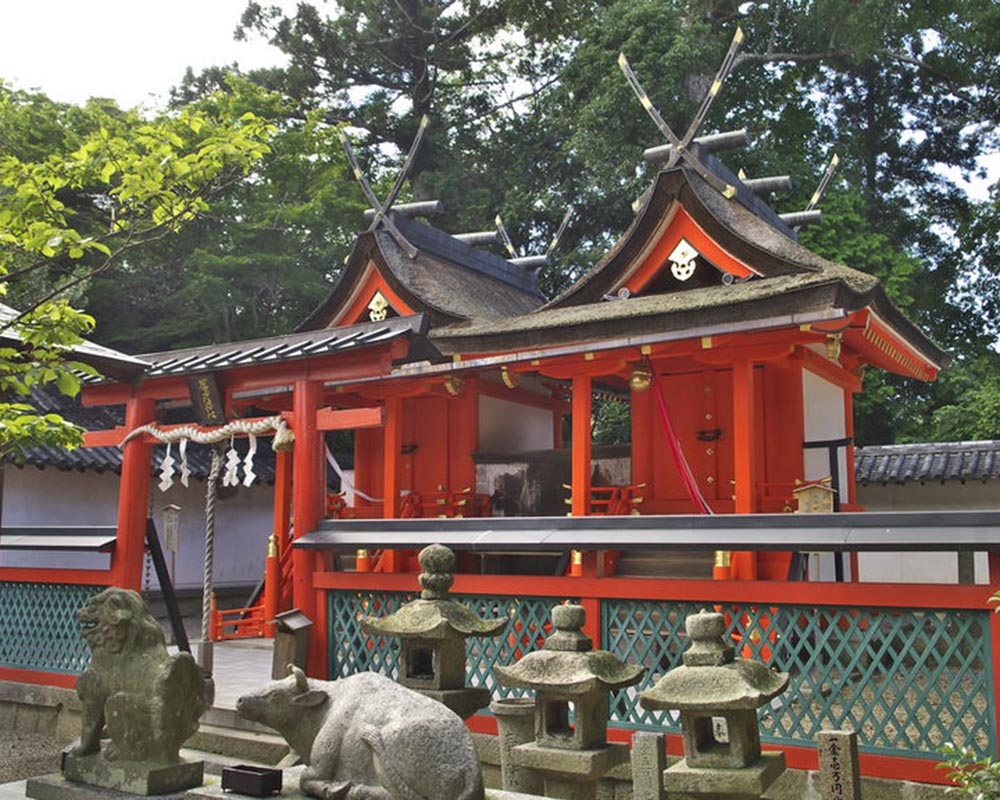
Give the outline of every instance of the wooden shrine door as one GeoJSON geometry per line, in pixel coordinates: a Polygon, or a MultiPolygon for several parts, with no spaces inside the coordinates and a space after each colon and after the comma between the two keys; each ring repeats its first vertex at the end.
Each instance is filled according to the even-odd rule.
{"type": "MultiPolygon", "coordinates": [[[[732,486],[734,465],[732,427],[732,374],[727,370],[707,370],[703,371],[658,376],[666,405],[682,449],[705,499],[716,514],[729,512],[733,509],[732,486]]],[[[659,513],[695,513],[695,507],[689,497],[665,440],[666,433],[654,407],[650,430],[653,441],[653,508],[659,513]]]]}

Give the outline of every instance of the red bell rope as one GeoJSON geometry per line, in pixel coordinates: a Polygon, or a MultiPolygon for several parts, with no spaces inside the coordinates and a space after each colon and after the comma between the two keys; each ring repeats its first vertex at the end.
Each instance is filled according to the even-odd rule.
{"type": "Polygon", "coordinates": [[[663,396],[659,380],[655,375],[651,382],[656,398],[660,419],[665,432],[668,447],[679,472],[686,491],[700,513],[710,515],[714,515],[699,487],[684,453],[680,442],[677,436],[663,396]]]}

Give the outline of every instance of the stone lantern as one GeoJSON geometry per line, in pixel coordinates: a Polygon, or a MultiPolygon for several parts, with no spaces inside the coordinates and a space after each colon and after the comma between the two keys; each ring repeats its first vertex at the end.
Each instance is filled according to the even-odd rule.
{"type": "Polygon", "coordinates": [[[703,611],[686,619],[686,629],[693,643],[683,655],[683,665],[668,672],[657,684],[640,695],[640,705],[649,710],[680,710],[685,758],[663,772],[668,796],[689,795],[704,798],[757,798],[785,769],[783,753],[761,753],[757,709],[785,690],[790,679],[787,674],[773,672],[758,661],[734,658],[734,648],[723,641],[726,624],[722,614],[703,611]]]}
{"type": "Polygon", "coordinates": [[[455,555],[449,548],[435,544],[424,548],[417,557],[423,570],[418,579],[422,588],[421,597],[406,604],[392,614],[382,618],[367,616],[362,621],[362,628],[367,634],[396,637],[401,640],[399,683],[442,703],[464,719],[469,717],[490,703],[490,691],[484,687],[465,686],[466,668],[465,638],[470,637],[494,637],[501,633],[509,622],[506,618],[487,620],[479,618],[466,606],[450,598],[449,590],[454,581],[455,555]]]}
{"type": "Polygon", "coordinates": [[[581,631],[586,618],[583,606],[566,604],[553,607],[552,618],[555,629],[540,650],[528,654],[512,666],[494,668],[498,682],[506,686],[535,690],[535,740],[513,747],[511,754],[515,764],[544,774],[546,796],[568,800],[587,800],[595,797],[597,781],[610,769],[629,759],[628,745],[607,743],[608,692],[637,684],[645,673],[642,667],[626,664],[610,652],[593,649],[592,639],[581,631]]]}

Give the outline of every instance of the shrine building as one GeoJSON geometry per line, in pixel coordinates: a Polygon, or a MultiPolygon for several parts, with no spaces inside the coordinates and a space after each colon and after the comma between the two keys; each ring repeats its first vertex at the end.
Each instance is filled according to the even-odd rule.
{"type": "MultiPolygon", "coordinates": [[[[858,722],[865,774],[941,780],[932,768],[938,742],[965,740],[995,753],[996,705],[988,668],[994,623],[975,586],[951,586],[944,602],[917,588],[853,584],[851,536],[867,528],[854,488],[852,400],[868,367],[926,381],[934,379],[947,357],[891,303],[877,277],[820,257],[800,244],[795,227],[695,141],[693,156],[657,173],[629,228],[596,265],[557,297],[547,300],[539,290],[535,263],[503,257],[473,238],[447,234],[402,209],[377,209],[370,229],[359,235],[339,283],[297,331],[284,336],[143,355],[128,377],[85,387],[85,405],[125,405],[125,425],[86,435],[90,447],[124,443],[117,525],[108,570],[44,571],[0,568],[0,582],[96,589],[110,584],[138,589],[142,579],[154,444],[216,442],[214,481],[240,481],[254,456],[224,456],[232,437],[283,438],[276,455],[273,535],[246,539],[245,547],[268,550],[268,580],[259,607],[239,610],[265,636],[275,614],[295,607],[310,621],[309,674],[331,678],[365,668],[393,669],[394,653],[381,639],[366,643],[359,626],[364,612],[385,615],[413,593],[419,547],[439,540],[460,553],[454,590],[486,615],[511,617],[498,649],[470,643],[477,680],[500,692],[490,670],[538,644],[552,603],[570,598],[587,606],[587,632],[596,643],[661,674],[682,649],[677,639],[684,617],[706,603],[725,608],[740,648],[793,674],[790,693],[804,700],[772,711],[764,742],[785,748],[791,767],[812,765],[811,737],[822,726],[858,722]],[[868,684],[926,686],[926,680],[972,681],[981,701],[949,708],[950,724],[884,725],[899,710],[920,715],[906,694],[880,718],[850,675],[865,669],[868,684]],[[890,629],[926,631],[934,625],[967,627],[959,649],[981,660],[931,669],[863,642],[890,629]],[[592,443],[594,403],[628,402],[630,441],[608,452],[592,443]],[[803,555],[816,549],[837,552],[835,580],[820,582],[803,555]],[[352,433],[352,470],[338,465],[329,433],[352,433]],[[678,558],[695,572],[676,574],[678,558]],[[327,489],[336,472],[341,491],[327,489]]],[[[651,725],[670,726],[637,706],[639,686],[612,703],[612,740],[651,725]]],[[[48,678],[1,662],[0,678],[48,678]]],[[[488,714],[469,720],[475,730],[496,730],[488,714]]],[[[872,522],[875,538],[893,527],[880,517],[872,522]]]]}

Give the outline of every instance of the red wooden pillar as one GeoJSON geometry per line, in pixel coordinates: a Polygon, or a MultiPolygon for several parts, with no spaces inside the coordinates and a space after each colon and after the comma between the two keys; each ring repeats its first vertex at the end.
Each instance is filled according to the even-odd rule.
{"type": "MultiPolygon", "coordinates": [[[[144,559],[146,522],[149,506],[153,445],[145,443],[140,435],[126,443],[123,452],[117,516],[117,539],[111,567],[111,581],[113,585],[138,591],[141,587],[143,563],[144,559]]],[[[125,429],[129,432],[154,420],[155,402],[151,399],[131,397],[126,403],[125,416],[125,429]]]]}
{"type": "Polygon", "coordinates": [[[589,375],[573,376],[572,383],[572,470],[571,474],[572,498],[571,511],[573,516],[584,516],[588,515],[591,490],[591,419],[592,412],[591,379],[589,375]]]}
{"type": "MultiPolygon", "coordinates": [[[[388,397],[385,402],[386,421],[384,431],[383,472],[383,519],[397,519],[399,506],[401,453],[403,438],[403,400],[398,397],[388,397]]],[[[405,553],[396,550],[388,549],[383,552],[382,568],[387,572],[401,572],[405,565],[405,553]]]]}
{"type": "Polygon", "coordinates": [[[292,587],[281,582],[286,579],[281,570],[281,564],[287,564],[291,557],[290,527],[292,511],[292,495],[293,456],[291,451],[275,452],[276,461],[275,466],[274,502],[273,533],[277,541],[277,551],[279,571],[278,578],[278,591],[275,599],[275,611],[279,613],[290,609],[292,587]]]}
{"type": "Polygon", "coordinates": [[[475,466],[471,454],[478,449],[478,383],[473,379],[468,379],[462,396],[448,401],[449,427],[448,464],[447,474],[450,487],[454,490],[461,490],[468,487],[476,488],[475,466]]]}
{"type": "Polygon", "coordinates": [[[397,397],[390,397],[385,400],[386,421],[384,433],[383,478],[383,519],[395,519],[398,515],[400,483],[400,462],[403,434],[403,421],[402,417],[403,401],[397,397]]]}
{"type": "MultiPolygon", "coordinates": [[[[293,453],[293,513],[294,537],[298,538],[313,530],[324,514],[325,473],[321,435],[317,428],[316,413],[321,403],[323,387],[321,383],[301,380],[295,382],[293,400],[295,445],[293,453]]],[[[314,560],[311,552],[293,549],[293,578],[292,593],[294,606],[311,619],[315,621],[315,600],[313,590],[313,576],[314,560]]]]}
{"type": "MultiPolygon", "coordinates": [[[[750,514],[756,511],[756,463],[754,422],[756,418],[756,395],[754,383],[754,366],[749,360],[733,364],[733,438],[735,493],[735,514],[750,514]]],[[[752,552],[733,552],[731,565],[732,575],[735,579],[753,580],[757,578],[756,554],[752,552]]]]}
{"type": "Polygon", "coordinates": [[[653,391],[651,387],[641,391],[631,391],[631,463],[632,467],[631,478],[633,484],[646,483],[645,497],[656,497],[653,485],[653,391]]]}
{"type": "Polygon", "coordinates": [[[273,519],[273,532],[277,539],[278,554],[279,558],[284,558],[289,545],[290,519],[292,511],[292,452],[288,451],[275,452],[274,514],[273,519]]]}

